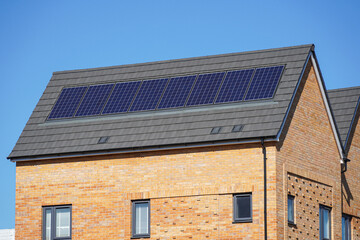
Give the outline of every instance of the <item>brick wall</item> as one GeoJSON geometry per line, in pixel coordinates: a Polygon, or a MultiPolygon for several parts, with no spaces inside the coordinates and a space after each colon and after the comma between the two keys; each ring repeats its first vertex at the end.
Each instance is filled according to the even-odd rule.
{"type": "Polygon", "coordinates": [[[314,70],[309,62],[303,77],[308,80],[302,82],[299,87],[299,93],[294,99],[295,106],[290,113],[290,118],[285,127],[285,134],[278,146],[277,159],[277,198],[278,228],[280,239],[291,237],[291,239],[318,239],[319,203],[326,200],[326,203],[321,203],[332,208],[331,212],[332,222],[332,239],[341,239],[341,197],[340,156],[336,144],[334,134],[331,128],[314,70]],[[296,219],[295,220],[296,226],[288,226],[287,219],[287,196],[289,191],[294,194],[296,203],[295,212],[296,219]],[[297,176],[298,182],[293,182],[292,176],[297,176]]]}
{"type": "MultiPolygon", "coordinates": [[[[16,239],[41,239],[41,212],[44,205],[72,204],[73,239],[131,239],[131,200],[140,199],[151,199],[151,239],[263,239],[263,157],[260,144],[219,147],[110,156],[103,158],[98,157],[23,163],[17,163],[16,212],[16,239]],[[253,192],[253,222],[232,224],[232,199],[233,193],[253,192]]],[[[276,219],[271,214],[275,214],[275,176],[275,147],[268,146],[268,159],[269,193],[269,219],[276,219]]],[[[276,231],[269,230],[270,239],[275,239],[276,231]]],[[[277,221],[270,221],[269,226],[273,229],[277,221]]]]}
{"type": "Polygon", "coordinates": [[[348,156],[348,158],[352,161],[348,163],[348,168],[346,173],[342,174],[342,198],[343,212],[349,215],[354,216],[352,222],[352,239],[360,239],[360,219],[359,221],[360,213],[360,174],[359,176],[360,168],[360,122],[358,120],[354,123],[356,127],[350,139],[350,146],[348,156]]]}

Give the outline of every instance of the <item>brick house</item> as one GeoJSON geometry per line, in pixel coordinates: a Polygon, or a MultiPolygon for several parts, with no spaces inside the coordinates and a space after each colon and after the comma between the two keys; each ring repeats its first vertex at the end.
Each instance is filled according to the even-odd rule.
{"type": "Polygon", "coordinates": [[[55,72],[25,127],[16,145],[8,158],[16,164],[16,239],[130,239],[134,238],[167,239],[343,239],[360,239],[360,187],[360,156],[360,136],[358,103],[360,88],[333,90],[327,94],[312,44],[293,47],[101,68],[55,72]]]}

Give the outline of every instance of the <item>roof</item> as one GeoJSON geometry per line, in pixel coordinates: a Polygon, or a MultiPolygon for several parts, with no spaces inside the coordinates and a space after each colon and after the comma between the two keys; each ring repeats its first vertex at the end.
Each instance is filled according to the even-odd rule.
{"type": "Polygon", "coordinates": [[[357,112],[360,94],[360,87],[351,87],[349,88],[345,88],[329,90],[327,91],[332,110],[334,115],[337,126],[343,146],[346,148],[347,142],[352,128],[352,124],[357,112]]]}
{"type": "Polygon", "coordinates": [[[147,63],[88,69],[69,71],[55,72],[33,112],[12,152],[8,158],[13,160],[24,158],[35,158],[43,156],[56,156],[100,152],[110,152],[124,149],[147,148],[147,147],[202,143],[268,137],[276,137],[280,130],[300,78],[308,58],[313,49],[313,45],[298,46],[274,49],[173,60],[147,63]],[[60,93],[63,88],[95,84],[111,83],[179,76],[189,74],[241,69],[284,64],[285,68],[273,99],[202,106],[197,107],[139,112],[53,121],[46,121],[48,116],[60,93]],[[210,134],[211,128],[222,126],[221,132],[217,134],[210,134]],[[233,125],[244,125],[241,132],[232,132],[233,125]],[[99,137],[110,137],[107,143],[98,144],[99,137]]]}

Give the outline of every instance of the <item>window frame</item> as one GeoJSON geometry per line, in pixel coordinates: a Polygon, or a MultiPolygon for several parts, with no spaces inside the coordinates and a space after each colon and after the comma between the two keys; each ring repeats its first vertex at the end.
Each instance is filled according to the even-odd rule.
{"type": "MultiPolygon", "coordinates": [[[[343,229],[343,219],[345,219],[345,224],[346,222],[348,223],[347,232],[346,231],[344,240],[351,240],[351,222],[352,218],[351,216],[346,214],[342,214],[342,231],[343,229]]],[[[343,231],[342,234],[343,236],[343,231]]]]}
{"type": "Polygon", "coordinates": [[[331,240],[331,211],[331,207],[330,207],[323,205],[319,205],[319,219],[320,227],[319,225],[320,240],[331,240]],[[323,237],[324,233],[323,222],[323,211],[325,210],[329,212],[328,217],[329,215],[329,238],[325,238],[323,237]]]}
{"type": "Polygon", "coordinates": [[[132,203],[132,212],[131,217],[132,215],[131,226],[132,232],[131,237],[132,239],[145,238],[150,238],[151,231],[151,227],[150,223],[151,221],[151,217],[150,212],[151,214],[150,205],[150,199],[145,199],[147,200],[133,200],[132,203]],[[136,223],[136,207],[135,209],[136,204],[140,204],[138,203],[147,203],[148,205],[148,233],[146,234],[137,234],[135,233],[136,223]]]}
{"type": "Polygon", "coordinates": [[[240,194],[234,194],[233,197],[233,223],[251,223],[253,220],[253,210],[252,197],[252,193],[242,193],[240,194]],[[237,214],[238,207],[236,203],[237,198],[240,197],[248,197],[246,196],[250,197],[250,217],[244,218],[240,218],[236,217],[236,212],[237,214]]]}
{"type": "Polygon", "coordinates": [[[295,196],[288,194],[287,203],[287,214],[288,212],[287,216],[288,224],[291,225],[296,225],[295,220],[295,196]],[[293,216],[292,214],[293,221],[292,222],[289,218],[289,199],[293,200],[292,201],[293,216]]]}
{"type": "Polygon", "coordinates": [[[46,210],[51,210],[51,224],[50,226],[51,238],[49,239],[54,240],[71,240],[72,238],[72,205],[68,204],[69,205],[61,205],[47,206],[43,206],[42,209],[42,214],[43,218],[42,223],[42,239],[45,240],[46,240],[46,210]],[[56,237],[56,210],[59,209],[64,209],[66,208],[70,209],[70,221],[69,225],[70,229],[70,236],[68,237],[56,237]]]}

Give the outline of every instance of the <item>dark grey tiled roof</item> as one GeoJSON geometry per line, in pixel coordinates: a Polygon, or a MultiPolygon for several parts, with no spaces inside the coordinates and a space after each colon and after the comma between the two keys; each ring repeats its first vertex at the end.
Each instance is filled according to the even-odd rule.
{"type": "Polygon", "coordinates": [[[359,101],[360,93],[360,87],[353,87],[349,88],[346,88],[329,90],[327,91],[329,99],[333,112],[342,143],[346,146],[347,137],[350,130],[352,121],[355,115],[356,108],[359,101]]]}
{"type": "Polygon", "coordinates": [[[204,142],[276,136],[280,129],[291,99],[307,58],[314,45],[302,45],[302,46],[238,53],[165,61],[100,68],[69,71],[55,72],[31,116],[9,158],[22,158],[46,155],[51,155],[97,151],[112,151],[121,149],[179,144],[199,143],[204,142]],[[160,77],[176,76],[195,73],[199,73],[264,66],[282,65],[286,66],[274,98],[269,100],[222,104],[209,106],[185,108],[174,110],[162,110],[106,116],[92,117],[58,121],[45,121],[62,89],[62,88],[83,85],[152,79],[160,77]],[[232,127],[239,124],[244,125],[243,131],[234,133],[231,132],[232,127]],[[218,134],[210,134],[211,128],[222,125],[222,131],[218,134]],[[99,137],[110,136],[108,142],[103,144],[97,144],[99,137]]]}

